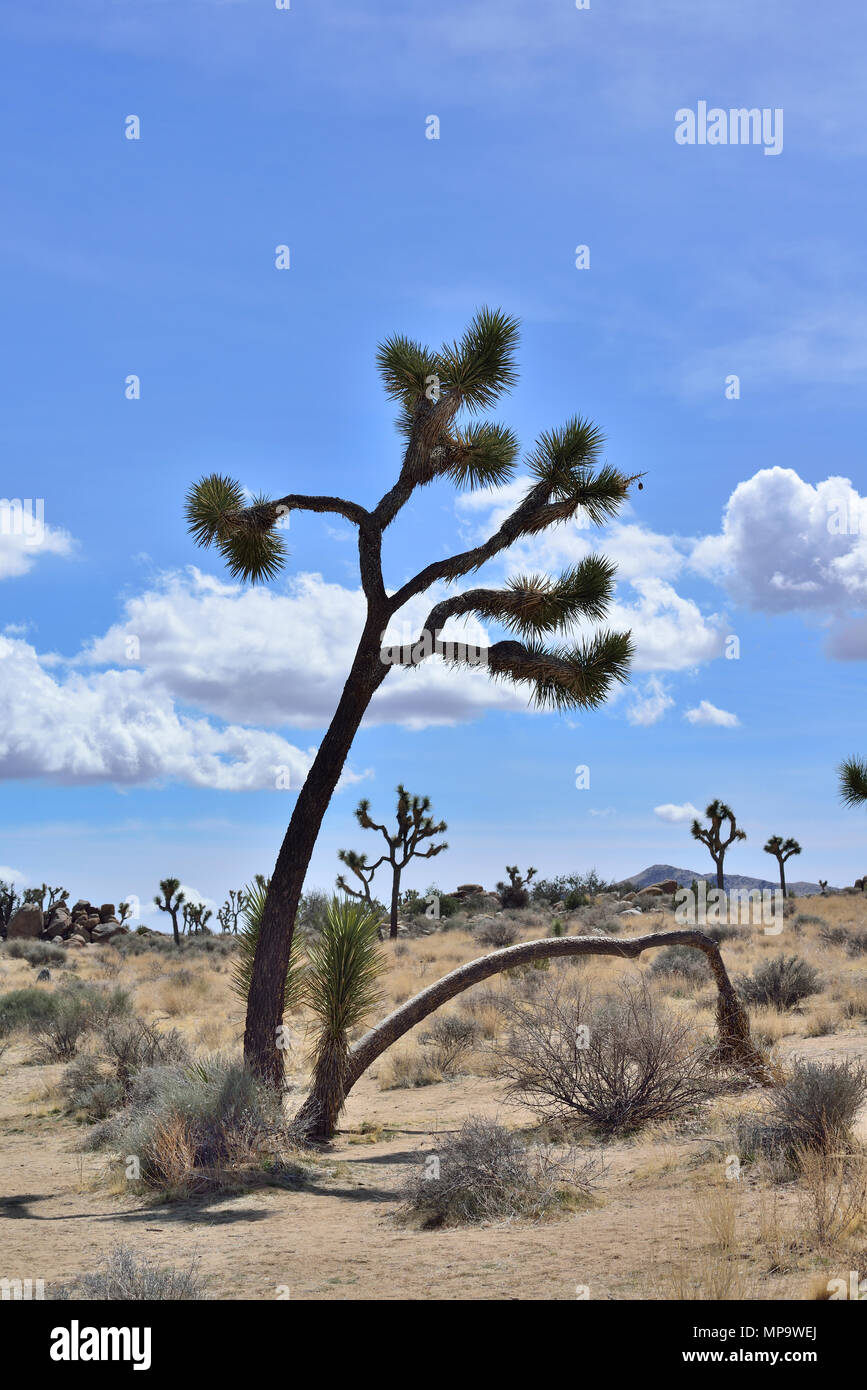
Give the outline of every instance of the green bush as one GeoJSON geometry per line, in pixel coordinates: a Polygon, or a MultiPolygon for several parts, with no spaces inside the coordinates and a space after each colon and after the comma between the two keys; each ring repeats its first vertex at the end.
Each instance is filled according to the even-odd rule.
{"type": "Polygon", "coordinates": [[[32,987],[12,991],[0,996],[0,1037],[20,1029],[30,1029],[37,1023],[42,1022],[53,1016],[57,1010],[57,995],[32,987]]]}
{"type": "Polygon", "coordinates": [[[5,942],[1,952],[7,957],[26,960],[35,967],[54,964],[60,965],[66,962],[67,954],[65,950],[53,943],[35,940],[15,940],[5,942]]]}

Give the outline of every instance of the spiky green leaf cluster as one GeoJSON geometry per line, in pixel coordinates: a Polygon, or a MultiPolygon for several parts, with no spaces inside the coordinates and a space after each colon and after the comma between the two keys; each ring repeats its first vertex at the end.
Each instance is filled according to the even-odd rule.
{"type": "Polygon", "coordinates": [[[449,345],[444,344],[440,354],[445,386],[459,397],[461,405],[473,413],[490,408],[502,393],[512,388],[519,379],[514,356],[519,336],[519,321],[498,310],[492,310],[485,306],[477,311],[461,339],[449,345]]]}
{"type": "Polygon", "coordinates": [[[359,902],[348,902],[335,897],[328,908],[325,925],[319,938],[308,945],[309,968],[305,988],[305,1001],[317,1017],[319,1028],[318,1049],[324,1040],[339,1041],[375,1008],[381,997],[379,980],[386,963],[378,941],[379,914],[359,902]]]}
{"type": "Polygon", "coordinates": [[[598,707],[607,697],[614,682],[625,682],[633,652],[632,634],[603,631],[588,638],[580,644],[553,648],[538,644],[500,643],[491,648],[490,669],[495,677],[532,685],[532,702],[539,708],[559,711],[598,707]]]}
{"type": "MultiPolygon", "coordinates": [[[[258,875],[253,884],[243,889],[244,901],[241,915],[242,925],[238,935],[238,944],[232,968],[231,987],[236,996],[246,1005],[252,979],[254,961],[267,899],[268,882],[258,875]]],[[[289,1012],[302,1001],[305,979],[305,973],[301,958],[302,947],[300,933],[295,932],[293,936],[289,962],[284,985],[283,1013],[289,1012]]]]}
{"type": "Polygon", "coordinates": [[[444,473],[456,486],[471,489],[501,486],[512,479],[519,450],[518,437],[506,426],[492,422],[472,422],[463,430],[454,430],[450,444],[445,451],[447,463],[444,473]]]}
{"type": "Polygon", "coordinates": [[[486,609],[479,609],[480,615],[499,620],[505,627],[524,636],[532,636],[566,629],[579,619],[598,621],[604,618],[613,592],[616,566],[601,555],[589,555],[556,578],[544,575],[516,576],[508,581],[501,605],[492,604],[486,609]]]}
{"type": "Polygon", "coordinates": [[[867,760],[855,757],[845,760],[838,769],[840,795],[845,805],[854,807],[867,803],[867,760]]]}
{"type": "Polygon", "coordinates": [[[213,544],[219,549],[233,577],[254,583],[267,581],[277,576],[285,563],[288,552],[283,538],[274,528],[276,517],[269,510],[271,501],[263,495],[256,496],[249,505],[239,484],[230,478],[215,474],[203,478],[189,489],[186,501],[188,528],[198,544],[206,548],[213,544]]]}

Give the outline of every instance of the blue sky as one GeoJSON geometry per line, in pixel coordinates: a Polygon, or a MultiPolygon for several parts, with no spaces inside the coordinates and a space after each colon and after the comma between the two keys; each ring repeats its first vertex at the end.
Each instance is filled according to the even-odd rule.
{"type": "MultiPolygon", "coordinates": [[[[596,545],[620,566],[613,622],[632,628],[638,653],[630,686],[601,711],[539,715],[481,674],[391,673],[357,740],[313,858],[308,884],[331,886],[339,847],[369,848],[351,813],[362,794],[385,816],[398,780],[431,797],[453,848],[406,878],[416,886],[499,879],[508,860],[551,874],[592,867],[618,877],[657,861],[703,868],[703,850],[688,838],[689,811],[720,795],[733,803],[749,839],[730,856],[731,871],[773,876],[764,838],[795,834],[805,848],[789,876],[848,882],[865,871],[865,818],[839,805],[834,768],[843,756],[867,752],[863,713],[867,528],[863,457],[867,298],[863,236],[866,138],[859,67],[867,23],[860,6],[711,1],[572,5],[566,0],[444,0],[435,6],[212,0],[14,0],[3,9],[4,214],[0,231],[5,313],[2,495],[43,500],[45,526],[26,536],[0,532],[0,866],[102,900],[149,896],[169,872],[212,901],[273,863],[297,787],[339,695],[361,615],[352,529],[336,519],[292,516],[288,570],[269,590],[242,590],[185,533],[183,494],[201,473],[221,470],[253,490],[339,493],[372,504],[396,477],[400,444],[373,364],[377,341],[396,331],[436,344],[457,335],[480,303],[521,316],[521,382],[496,412],[525,442],[580,411],[605,430],[609,460],[647,478],[620,520],[600,533],[563,527],[491,570],[562,568],[596,545]],[[783,147],[677,144],[675,113],[699,104],[783,110],[783,147]],[[140,117],[141,139],[124,138],[127,116],[140,117]],[[274,789],[274,766],[288,767],[290,788],[274,789]],[[590,766],[590,789],[575,788],[576,766],[590,766]],[[274,267],[279,244],[290,246],[291,269],[274,267]],[[128,375],[140,377],[141,399],[125,399],[128,375]],[[576,269],[576,246],[590,246],[590,268],[576,269]],[[425,138],[428,116],[439,116],[439,140],[425,138]],[[725,398],[730,374],[740,377],[740,398],[725,398]]],[[[432,487],[407,507],[384,549],[389,587],[487,529],[521,483],[501,497],[432,487]]]]}

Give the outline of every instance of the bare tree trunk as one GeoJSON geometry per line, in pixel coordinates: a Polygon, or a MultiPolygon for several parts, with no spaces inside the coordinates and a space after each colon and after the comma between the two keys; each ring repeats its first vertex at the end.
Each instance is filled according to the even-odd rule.
{"type": "Polygon", "coordinates": [[[722,891],[724,891],[724,860],[722,856],[716,861],[717,877],[717,888],[722,891]]]}
{"type": "Polygon", "coordinates": [[[384,624],[380,615],[368,621],[339,703],[299,795],[271,877],[255,957],[248,998],[244,1042],[245,1063],[263,1080],[277,1087],[283,1083],[284,1053],[277,1046],[277,1030],[282,1019],[285,982],[297,909],[311,855],[326,812],[354,738],[371,698],[389,669],[379,661],[379,636],[384,624]]]}
{"type": "MultiPolygon", "coordinates": [[[[717,1008],[718,1042],[714,1060],[742,1067],[753,1079],[763,1085],[774,1084],[768,1066],[751,1041],[748,1015],[737,998],[716,943],[699,931],[687,929],[630,939],[598,937],[547,938],[506,947],[457,968],[399,1007],[359,1039],[351,1049],[343,1089],[344,1098],[361,1075],[386,1049],[424,1018],[460,993],[496,973],[545,958],[580,955],[606,955],[634,959],[647,949],[677,945],[692,946],[704,952],[718,989],[717,1008]]],[[[312,1128],[320,1110],[313,1091],[296,1114],[292,1126],[301,1133],[323,1133],[312,1128]]]]}
{"type": "Polygon", "coordinates": [[[390,913],[390,939],[396,939],[398,935],[398,913],[400,878],[400,869],[394,866],[390,913]]]}
{"type": "Polygon", "coordinates": [[[781,857],[779,861],[781,888],[783,897],[785,898],[787,894],[784,862],[781,857]]]}

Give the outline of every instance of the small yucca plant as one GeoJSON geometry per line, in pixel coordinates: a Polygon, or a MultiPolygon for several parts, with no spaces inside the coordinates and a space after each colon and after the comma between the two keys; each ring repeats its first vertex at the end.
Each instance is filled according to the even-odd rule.
{"type": "Polygon", "coordinates": [[[319,938],[308,946],[309,967],[305,977],[304,999],[318,1020],[313,1048],[313,1085],[309,1102],[316,1116],[311,1132],[319,1137],[331,1137],[345,1099],[345,1082],[349,1051],[348,1035],[379,1003],[381,996],[378,982],[386,964],[379,942],[380,914],[363,903],[334,897],[328,909],[325,926],[319,938]]]}
{"type": "MultiPolygon", "coordinates": [[[[248,998],[256,950],[268,889],[268,882],[258,875],[253,884],[243,890],[242,924],[238,937],[238,946],[232,971],[231,986],[234,993],[246,1005],[248,998]]],[[[301,936],[294,938],[284,986],[283,1014],[289,1011],[301,1001],[304,980],[301,959],[301,936]]]]}

